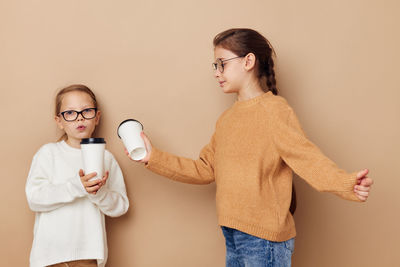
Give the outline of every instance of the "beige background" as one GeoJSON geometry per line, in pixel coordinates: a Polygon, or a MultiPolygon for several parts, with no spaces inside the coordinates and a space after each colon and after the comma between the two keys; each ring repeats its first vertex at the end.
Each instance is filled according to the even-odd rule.
{"type": "Polygon", "coordinates": [[[356,0],[256,1],[211,0],[141,1],[56,1],[52,0],[32,1],[0,0],[0,37],[1,191],[0,257],[2,266],[28,266],[34,218],[26,202],[24,188],[32,157],[41,145],[55,141],[59,135],[53,120],[53,103],[56,90],[72,83],[83,83],[93,88],[99,100],[103,114],[99,134],[107,139],[107,148],[116,156],[124,172],[131,208],[125,216],[107,220],[109,244],[109,267],[194,266],[224,266],[225,249],[223,237],[217,224],[214,201],[215,185],[198,186],[175,183],[152,173],[125,158],[122,144],[116,134],[116,128],[123,119],[133,117],[142,121],[155,146],[180,155],[195,158],[211,136],[218,116],[233,103],[235,97],[222,94],[212,75],[211,63],[213,59],[212,38],[220,31],[233,27],[252,27],[268,37],[277,52],[277,72],[279,89],[296,111],[307,134],[326,154],[346,170],[353,171],[368,167],[375,182],[372,194],[367,204],[349,203],[329,194],[318,193],[297,177],[299,207],[295,217],[298,233],[293,261],[294,267],[333,266],[400,266],[399,249],[400,221],[399,177],[395,170],[399,163],[400,68],[399,1],[370,1],[356,0]]]}

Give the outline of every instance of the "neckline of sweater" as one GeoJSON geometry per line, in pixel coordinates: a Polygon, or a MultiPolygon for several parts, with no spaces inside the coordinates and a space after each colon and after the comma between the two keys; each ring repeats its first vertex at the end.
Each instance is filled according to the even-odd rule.
{"type": "Polygon", "coordinates": [[[255,97],[248,100],[238,101],[237,99],[233,106],[235,108],[240,108],[252,106],[258,103],[265,98],[272,96],[274,94],[270,91],[267,92],[261,95],[255,97]]]}
{"type": "Polygon", "coordinates": [[[66,150],[67,151],[73,153],[81,153],[81,149],[77,148],[75,148],[66,143],[65,140],[63,140],[59,142],[60,146],[66,150]]]}

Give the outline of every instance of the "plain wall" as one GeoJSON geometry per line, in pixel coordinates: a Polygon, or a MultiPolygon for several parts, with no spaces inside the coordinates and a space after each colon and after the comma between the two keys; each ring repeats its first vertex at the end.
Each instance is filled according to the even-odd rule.
{"type": "Polygon", "coordinates": [[[294,108],[308,137],[344,170],[355,171],[368,167],[375,184],[368,202],[362,204],[345,201],[331,194],[316,192],[299,177],[295,178],[299,205],[295,217],[298,233],[293,261],[295,267],[325,266],[400,266],[399,255],[399,176],[394,169],[399,166],[400,68],[399,1],[370,1],[354,0],[256,1],[211,0],[195,1],[103,1],[96,0],[78,1],[24,1],[0,0],[0,37],[1,191],[0,266],[28,266],[33,233],[34,214],[27,205],[24,188],[33,155],[42,144],[56,141],[60,135],[53,120],[54,97],[58,89],[73,83],[84,83],[95,91],[103,113],[98,135],[107,139],[107,147],[116,157],[123,171],[131,206],[127,214],[119,218],[107,219],[109,254],[108,267],[147,267],[158,266],[185,267],[224,266],[225,252],[224,240],[216,220],[215,199],[215,184],[200,186],[177,183],[151,173],[142,166],[129,160],[123,153],[123,146],[116,133],[118,123],[127,118],[139,119],[156,147],[183,156],[195,158],[212,135],[215,123],[220,114],[234,103],[234,95],[223,95],[213,76],[211,65],[213,58],[212,38],[218,33],[232,27],[248,27],[256,29],[270,40],[277,54],[276,69],[279,90],[294,108]]]}

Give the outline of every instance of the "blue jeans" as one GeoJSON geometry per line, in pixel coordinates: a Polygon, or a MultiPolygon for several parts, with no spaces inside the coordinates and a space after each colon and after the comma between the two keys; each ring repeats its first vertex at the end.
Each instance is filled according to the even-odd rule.
{"type": "Polygon", "coordinates": [[[238,230],[222,226],[222,230],[226,241],[226,267],[291,267],[291,259],[294,248],[294,238],[281,242],[274,242],[259,238],[245,233],[238,230]]]}

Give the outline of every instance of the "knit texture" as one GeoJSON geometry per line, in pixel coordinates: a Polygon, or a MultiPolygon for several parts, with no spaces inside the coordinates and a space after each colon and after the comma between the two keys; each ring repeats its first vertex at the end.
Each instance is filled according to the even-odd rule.
{"type": "Polygon", "coordinates": [[[34,156],[26,184],[26,194],[29,206],[36,213],[34,229],[34,238],[30,258],[30,267],[41,267],[58,263],[83,259],[96,259],[99,267],[105,266],[107,259],[107,246],[105,224],[105,215],[115,217],[124,214],[128,209],[129,205],[122,173],[118,163],[110,152],[106,150],[104,162],[105,171],[109,171],[109,177],[105,185],[94,195],[87,193],[80,180],[79,169],[83,169],[82,162],[81,150],[70,146],[63,141],[56,143],[52,143],[42,146],[34,156]]]}
{"type": "Polygon", "coordinates": [[[206,184],[216,181],[216,201],[219,224],[239,230],[258,237],[273,241],[286,241],[296,235],[295,227],[293,218],[289,211],[291,196],[293,170],[316,190],[324,192],[332,192],[348,200],[359,201],[352,189],[356,182],[356,173],[348,173],[340,169],[329,159],[311,142],[306,137],[295,114],[284,98],[269,92],[247,101],[238,101],[229,109],[223,113],[216,123],[216,128],[209,144],[204,147],[200,153],[199,159],[195,160],[176,156],[153,147],[150,159],[146,167],[152,171],[161,175],[180,182],[195,184],[206,184]]]}

